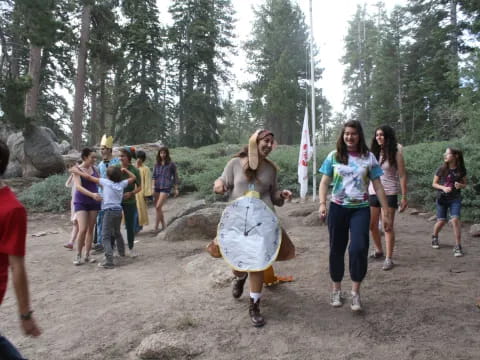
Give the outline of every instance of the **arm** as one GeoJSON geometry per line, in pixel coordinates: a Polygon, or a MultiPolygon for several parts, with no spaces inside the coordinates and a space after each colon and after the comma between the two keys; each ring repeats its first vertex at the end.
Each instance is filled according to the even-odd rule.
{"type": "Polygon", "coordinates": [[[220,178],[214,181],[213,191],[217,194],[223,195],[227,190],[227,188],[223,181],[220,178]]]}
{"type": "Polygon", "coordinates": [[[324,174],[323,175],[319,185],[319,202],[320,200],[319,213],[320,217],[323,221],[327,216],[327,209],[326,204],[328,188],[333,178],[324,174]]]}
{"type": "Polygon", "coordinates": [[[136,180],[136,176],[126,168],[121,168],[121,171],[125,173],[130,177],[127,179],[129,184],[131,184],[135,182],[136,180]]]}
{"type": "Polygon", "coordinates": [[[408,207],[407,192],[407,177],[404,159],[403,155],[401,151],[398,151],[396,155],[397,167],[399,176],[401,192],[401,198],[400,207],[399,211],[402,212],[408,207]]]}
{"type": "Polygon", "coordinates": [[[227,163],[227,164],[223,171],[222,175],[214,182],[213,191],[217,194],[223,195],[224,193],[228,191],[229,187],[230,184],[233,189],[233,177],[234,179],[233,170],[233,159],[227,163]]]}
{"type": "Polygon", "coordinates": [[[69,188],[72,187],[73,183],[73,174],[70,174],[65,184],[65,187],[69,188]]]}
{"type": "Polygon", "coordinates": [[[176,197],[179,195],[178,184],[178,174],[176,165],[173,162],[172,165],[173,169],[173,173],[174,191],[174,197],[176,197]]]}
{"type": "Polygon", "coordinates": [[[19,256],[9,255],[9,262],[12,272],[12,277],[15,293],[17,298],[19,314],[21,317],[21,325],[23,330],[26,335],[39,336],[41,333],[40,329],[38,328],[34,319],[31,315],[31,311],[27,275],[23,256],[19,256]]]}
{"type": "Polygon", "coordinates": [[[77,191],[79,191],[85,195],[90,197],[95,200],[100,202],[102,200],[101,197],[98,193],[93,193],[83,187],[81,184],[80,176],[78,175],[74,175],[75,186],[77,191]]]}
{"type": "MultiPolygon", "coordinates": [[[[92,176],[83,171],[82,171],[77,167],[73,167],[69,170],[73,175],[77,175],[82,177],[88,180],[97,184],[99,184],[99,178],[92,176]]],[[[76,185],[77,187],[77,184],[76,185]]]]}
{"type": "Polygon", "coordinates": [[[467,187],[467,179],[465,175],[461,180],[460,182],[455,182],[454,186],[455,186],[456,189],[463,189],[467,187]]]}
{"type": "Polygon", "coordinates": [[[382,220],[385,232],[390,232],[391,230],[391,225],[387,215],[388,211],[388,204],[385,192],[382,183],[381,185],[380,177],[379,177],[372,180],[372,183],[375,190],[376,195],[380,202],[382,206],[382,220]]]}
{"type": "Polygon", "coordinates": [[[435,175],[433,180],[432,187],[438,190],[440,190],[446,193],[452,192],[451,191],[452,189],[448,187],[444,186],[440,184],[439,183],[440,177],[437,175],[435,175]]]}

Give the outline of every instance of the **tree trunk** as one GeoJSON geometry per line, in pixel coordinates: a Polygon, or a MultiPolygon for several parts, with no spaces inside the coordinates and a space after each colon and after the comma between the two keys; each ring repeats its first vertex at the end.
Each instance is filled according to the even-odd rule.
{"type": "Polygon", "coordinates": [[[75,150],[80,150],[82,141],[83,119],[83,113],[85,90],[86,70],[87,48],[87,44],[89,36],[90,26],[90,17],[92,6],[90,5],[85,5],[82,12],[81,28],[80,43],[78,56],[77,75],[75,85],[75,96],[74,109],[72,117],[73,128],[72,129],[72,145],[75,150]]]}
{"type": "Polygon", "coordinates": [[[25,108],[25,117],[30,120],[35,118],[38,101],[39,92],[40,88],[40,73],[42,53],[42,48],[32,44],[30,47],[30,55],[28,75],[29,75],[32,81],[32,86],[28,91],[26,95],[25,108]]]}

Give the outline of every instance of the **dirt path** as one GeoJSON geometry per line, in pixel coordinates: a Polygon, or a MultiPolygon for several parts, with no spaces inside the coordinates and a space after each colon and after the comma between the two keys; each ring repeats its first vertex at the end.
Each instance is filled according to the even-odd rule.
{"type": "MultiPolygon", "coordinates": [[[[96,264],[72,265],[73,254],[62,247],[70,232],[67,215],[38,214],[30,216],[27,261],[35,315],[44,332],[39,339],[26,338],[20,334],[11,284],[0,310],[0,329],[31,359],[135,359],[134,350],[146,336],[163,330],[188,343],[191,352],[196,359],[477,359],[480,353],[480,314],[473,301],[480,293],[479,240],[468,236],[467,228],[463,229],[466,257],[454,258],[452,254],[453,235],[451,227],[446,227],[441,234],[442,249],[432,250],[429,241],[432,224],[421,217],[404,214],[398,216],[396,225],[397,235],[396,267],[390,272],[381,271],[381,262],[372,262],[362,289],[365,311],[363,315],[352,315],[348,305],[338,309],[329,307],[328,240],[326,227],[307,227],[302,225],[302,218],[286,217],[288,212],[304,205],[291,203],[278,211],[297,247],[297,259],[275,265],[277,273],[295,276],[296,282],[265,289],[261,307],[268,324],[260,329],[253,328],[247,315],[248,297],[245,293],[239,301],[231,299],[229,284],[213,286],[219,271],[227,275],[228,269],[222,260],[211,259],[203,250],[206,241],[194,240],[171,243],[159,240],[145,233],[138,236],[136,246],[141,255],[135,259],[126,259],[114,270],[99,269],[96,264]],[[60,232],[41,237],[30,237],[34,233],[51,230],[60,232]]],[[[180,205],[192,200],[190,196],[168,202],[166,216],[172,216],[180,205]]],[[[350,283],[347,273],[344,290],[349,290],[350,283]]]]}

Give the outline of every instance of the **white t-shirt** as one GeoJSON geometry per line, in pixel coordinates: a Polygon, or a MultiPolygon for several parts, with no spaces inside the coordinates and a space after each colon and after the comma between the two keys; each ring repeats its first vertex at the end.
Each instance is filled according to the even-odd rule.
{"type": "Polygon", "coordinates": [[[124,180],[120,182],[116,183],[108,179],[100,178],[98,183],[103,187],[103,191],[102,196],[103,197],[102,204],[102,210],[109,209],[117,209],[121,210],[122,208],[121,204],[123,199],[123,191],[128,185],[128,179],[124,180]]]}

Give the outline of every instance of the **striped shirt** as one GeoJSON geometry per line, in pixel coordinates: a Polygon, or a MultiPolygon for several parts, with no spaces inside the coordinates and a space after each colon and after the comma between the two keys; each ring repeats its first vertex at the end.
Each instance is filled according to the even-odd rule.
{"type": "Polygon", "coordinates": [[[169,164],[163,165],[156,164],[154,168],[152,177],[154,180],[156,190],[165,189],[171,189],[172,186],[178,184],[178,180],[177,169],[175,163],[171,162],[169,164]]]}

